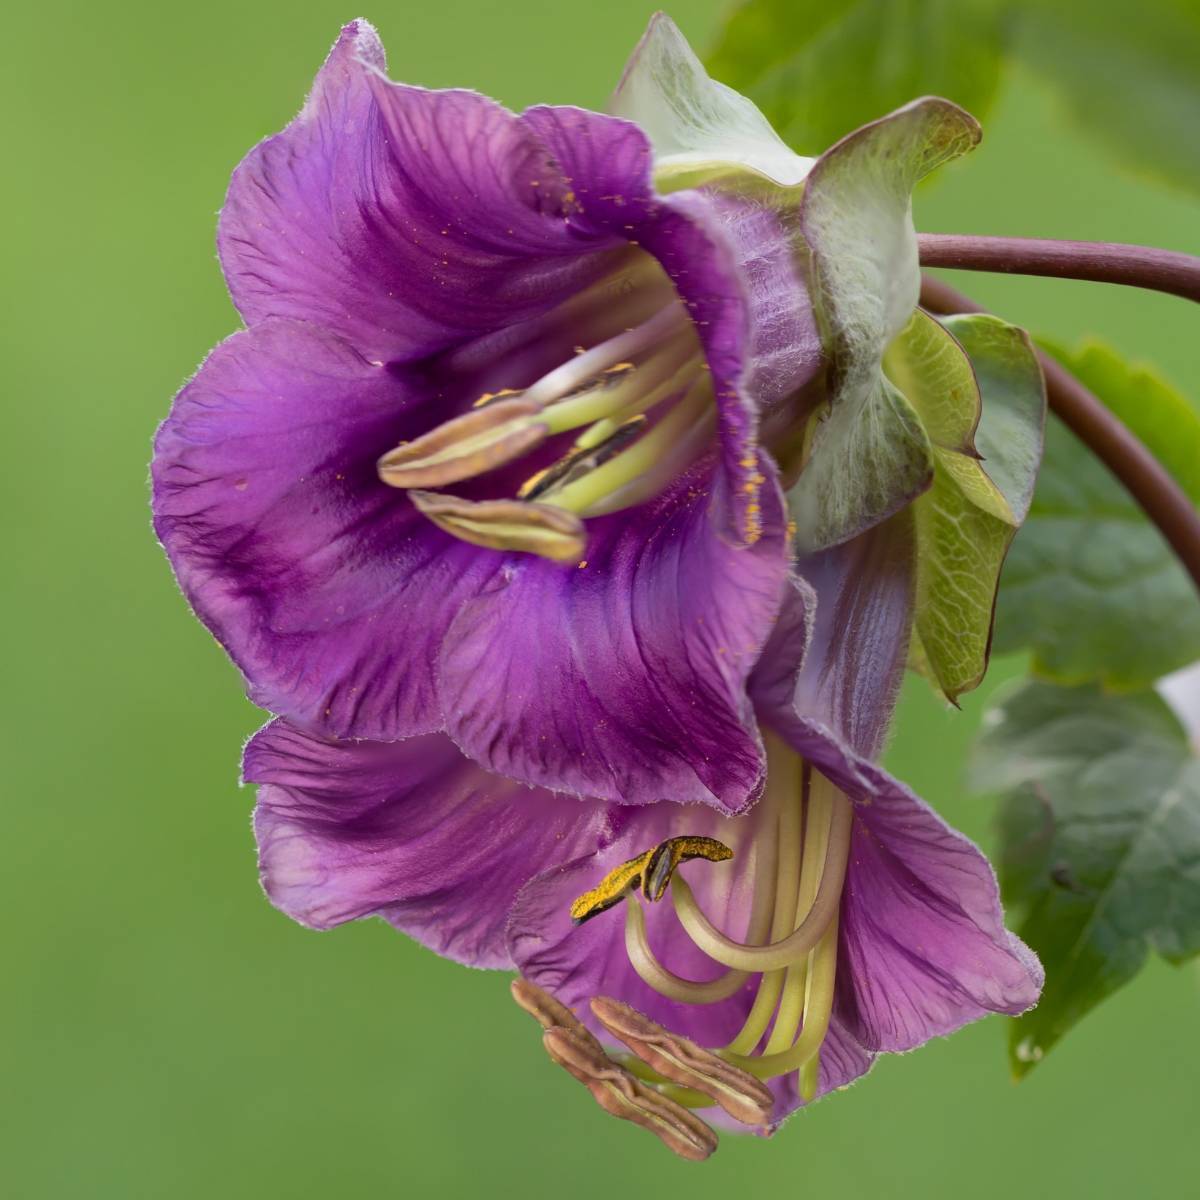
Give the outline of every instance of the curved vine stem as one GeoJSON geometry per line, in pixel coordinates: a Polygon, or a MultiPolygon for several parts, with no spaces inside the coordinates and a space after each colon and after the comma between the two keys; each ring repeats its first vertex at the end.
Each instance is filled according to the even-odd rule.
{"type": "MultiPolygon", "coordinates": [[[[1191,500],[1142,442],[1093,394],[1051,357],[1039,351],[1038,356],[1045,377],[1049,407],[1118,479],[1167,540],[1200,591],[1200,514],[1191,500]]],[[[985,310],[944,282],[924,275],[921,290],[921,306],[938,314],[981,312],[985,310]]]]}
{"type": "Polygon", "coordinates": [[[1200,302],[1200,258],[1182,253],[1138,245],[949,234],[917,234],[920,262],[925,266],[1067,278],[1128,285],[1163,292],[1200,302]]]}

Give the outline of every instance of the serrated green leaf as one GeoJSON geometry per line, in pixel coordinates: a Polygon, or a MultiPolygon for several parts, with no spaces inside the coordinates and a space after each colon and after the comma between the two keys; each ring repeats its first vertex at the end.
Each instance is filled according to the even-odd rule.
{"type": "Polygon", "coordinates": [[[967,315],[942,324],[920,311],[887,351],[884,368],[914,405],[934,443],[934,477],[931,489],[913,502],[918,551],[913,666],[932,681],[951,701],[980,682],[986,669],[1000,569],[1014,534],[1028,506],[1040,454],[1045,402],[1040,371],[1027,335],[997,318],[967,315]],[[976,456],[976,443],[981,441],[995,456],[995,481],[976,456]]]}
{"type": "Polygon", "coordinates": [[[1200,154],[1197,149],[1200,109],[1200,6],[1193,0],[1139,0],[1138,6],[1092,4],[1083,16],[1077,0],[1032,0],[1022,6],[1015,52],[1060,95],[1083,132],[1102,141],[1127,166],[1168,182],[1200,192],[1200,154]]]}
{"type": "MultiPolygon", "coordinates": [[[[995,644],[998,652],[1033,649],[1035,673],[1065,684],[1096,681],[1111,689],[1136,689],[1200,657],[1200,610],[1193,585],[1166,542],[1108,470],[1060,424],[1048,426],[1044,462],[1028,520],[1012,548],[1004,572],[998,608],[995,644]]],[[[1073,353],[1047,347],[1138,436],[1194,500],[1200,501],[1200,415],[1177,393],[1146,367],[1131,366],[1106,347],[1092,343],[1073,353]]]]}
{"type": "Polygon", "coordinates": [[[708,62],[715,75],[751,96],[788,144],[811,153],[829,145],[852,130],[922,95],[944,96],[980,116],[987,110],[998,88],[1007,25],[1003,5],[993,0],[750,0],[733,11],[708,62]]]}
{"type": "Polygon", "coordinates": [[[944,100],[917,101],[853,133],[821,157],[804,183],[799,225],[809,253],[806,261],[813,307],[832,366],[828,410],[815,420],[807,463],[789,497],[800,549],[809,552],[835,545],[880,522],[925,489],[933,475],[930,440],[906,400],[882,374],[883,351],[912,318],[919,290],[919,271],[911,211],[911,191],[916,182],[944,162],[975,147],[980,129],[971,116],[944,100]]]}
{"type": "Polygon", "coordinates": [[[1042,957],[1047,980],[1039,1007],[1015,1021],[1009,1043],[1014,1074],[1025,1075],[1090,1010],[1137,974],[1152,949],[1176,963],[1200,952],[1200,764],[1174,714],[1154,691],[1114,697],[1091,687],[1070,688],[1031,681],[1005,693],[988,713],[972,766],[972,786],[978,791],[1005,794],[1001,880],[1007,904],[1021,906],[1026,914],[1018,933],[1042,957]]]}

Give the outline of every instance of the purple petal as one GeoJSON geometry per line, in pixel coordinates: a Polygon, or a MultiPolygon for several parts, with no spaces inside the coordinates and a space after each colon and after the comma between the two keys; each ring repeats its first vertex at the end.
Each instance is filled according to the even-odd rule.
{"type": "Polygon", "coordinates": [[[609,825],[606,807],[525,787],[483,772],[463,757],[445,736],[431,735],[394,743],[329,742],[276,720],[257,733],[244,752],[244,779],[260,785],[255,820],[263,885],[272,903],[297,920],[318,930],[376,914],[441,955],[476,966],[503,968],[511,965],[505,943],[506,918],[518,891],[537,871],[605,841],[609,825]]]}
{"type": "Polygon", "coordinates": [[[711,236],[729,249],[740,278],[743,306],[747,314],[747,345],[742,352],[748,368],[739,386],[764,418],[790,426],[800,419],[796,394],[824,369],[826,362],[808,290],[799,271],[788,217],[754,198],[707,189],[700,192],[680,192],[667,200],[686,211],[712,231],[711,236]]]}
{"type": "Polygon", "coordinates": [[[371,25],[358,21],[344,27],[302,111],[284,131],[260,143],[235,171],[221,219],[218,242],[225,274],[236,304],[249,325],[273,316],[310,320],[342,334],[371,357],[411,360],[483,332],[536,315],[571,295],[595,268],[578,257],[579,239],[566,225],[568,185],[543,148],[513,115],[485,97],[466,91],[430,91],[386,82],[382,47],[371,25]]]}
{"type": "Polygon", "coordinates": [[[1004,927],[996,878],[984,855],[900,784],[889,780],[890,787],[878,787],[868,803],[858,804],[843,905],[837,1012],[853,1037],[873,1051],[905,1051],[995,1011],[1015,1016],[1036,1004],[1044,976],[1036,956],[1004,927]]]}
{"type": "Polygon", "coordinates": [[[825,729],[838,742],[866,760],[876,757],[882,745],[892,716],[907,657],[912,622],[915,581],[915,552],[910,518],[906,512],[844,544],[801,561],[796,567],[804,585],[790,594],[786,609],[750,685],[761,716],[795,744],[802,733],[787,734],[799,719],[825,729]],[[798,664],[789,690],[786,672],[798,664]]]}
{"type": "Polygon", "coordinates": [[[439,728],[433,673],[442,637],[463,600],[491,576],[501,556],[480,551],[441,533],[417,513],[406,496],[379,483],[374,464],[380,452],[428,424],[427,403],[395,374],[366,359],[335,336],[296,322],[271,320],[234,336],[217,348],[181,393],[157,437],[153,468],[155,525],[187,597],[248,678],[252,699],[274,711],[331,733],[391,738],[439,728]]]}
{"type": "Polygon", "coordinates": [[[558,790],[636,804],[665,799],[708,803],[736,812],[758,795],[763,773],[761,746],[745,684],[778,612],[786,569],[786,535],[781,504],[765,513],[764,535],[752,546],[738,547],[722,539],[712,514],[725,504],[723,482],[702,463],[664,495],[631,513],[589,522],[588,559],[575,570],[528,558],[510,562],[488,591],[463,606],[448,633],[441,661],[439,691],[449,733],[469,755],[496,772],[558,790]]]}
{"type": "Polygon", "coordinates": [[[744,689],[749,661],[765,641],[787,567],[782,505],[775,471],[756,447],[756,402],[742,384],[755,378],[754,298],[770,290],[748,264],[778,259],[777,233],[748,220],[735,236],[729,214],[701,193],[655,196],[646,137],[630,123],[576,109],[534,109],[519,119],[472,92],[430,92],[390,84],[381,76],[382,54],[369,26],[347,26],[298,120],[250,154],[235,178],[222,227],[223,256],[233,291],[254,332],[221,348],[180,398],[159,439],[155,470],[157,524],[188,597],[249,677],[253,697],[291,719],[334,735],[388,739],[448,726],[477,761],[532,783],[605,797],[702,799],[737,808],[756,792],[761,772],[757,736],[744,689]],[[536,368],[522,340],[631,240],[659,259],[698,323],[720,409],[720,471],[696,470],[655,502],[590,524],[589,566],[580,572],[448,542],[373,476],[377,455],[465,407],[484,390],[525,385],[574,345],[561,329],[536,368]],[[563,718],[540,701],[549,681],[579,689],[579,713],[563,718]],[[431,688],[444,635],[451,623],[439,696],[431,688]],[[331,334],[271,314],[291,314],[329,327],[331,334]],[[637,597],[624,597],[616,581],[636,582],[637,597]],[[531,613],[546,614],[540,640],[531,613]],[[683,580],[694,595],[670,595],[683,580]]]}
{"type": "Polygon", "coordinates": [[[824,363],[807,291],[796,270],[789,240],[778,220],[755,203],[691,189],[660,197],[653,188],[650,146],[641,130],[625,121],[573,107],[536,107],[520,118],[534,131],[571,182],[579,211],[572,219],[572,227],[605,233],[642,247],[657,259],[689,310],[705,352],[720,419],[721,462],[730,482],[731,519],[727,532],[735,540],[753,541],[761,532],[762,489],[773,487],[758,449],[759,409],[779,402],[810,379],[824,363]]]}

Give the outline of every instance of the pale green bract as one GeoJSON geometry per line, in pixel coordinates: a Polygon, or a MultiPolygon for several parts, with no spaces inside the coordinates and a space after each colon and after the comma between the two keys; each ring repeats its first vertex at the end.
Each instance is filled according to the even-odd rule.
{"type": "Polygon", "coordinates": [[[748,170],[784,187],[799,184],[816,161],[794,153],[779,137],[758,108],[748,98],[710,78],[678,27],[662,12],[652,18],[644,36],[635,49],[609,105],[609,112],[638,124],[648,136],[655,153],[655,181],[664,191],[739,169],[748,170]]]}
{"type": "Polygon", "coordinates": [[[913,505],[918,550],[913,663],[952,700],[980,683],[986,670],[1000,571],[1008,548],[1030,504],[1040,456],[1045,413],[1045,391],[1033,348],[1026,333],[992,316],[962,315],[941,323],[919,310],[888,350],[883,363],[890,378],[909,396],[933,443],[934,479],[930,488],[913,505]]]}
{"type": "Polygon", "coordinates": [[[812,429],[804,469],[789,497],[799,551],[812,552],[841,543],[886,519],[931,485],[934,467],[933,445],[911,401],[882,371],[883,352],[909,321],[917,305],[920,276],[911,209],[911,188],[938,165],[971,149],[979,141],[980,129],[972,117],[950,102],[934,98],[920,99],[850,134],[815,161],[790,151],[751,101],[710,78],[676,26],[659,13],[633,55],[610,107],[612,112],[640,124],[655,149],[655,180],[665,189],[701,183],[746,193],[777,211],[807,282],[829,365],[826,402],[812,429]]]}
{"type": "Polygon", "coordinates": [[[801,203],[800,228],[811,255],[810,282],[813,304],[832,365],[828,410],[813,431],[808,462],[789,498],[801,550],[814,551],[843,542],[885,519],[927,488],[933,479],[933,450],[928,436],[908,400],[882,374],[884,350],[907,324],[917,304],[921,276],[911,210],[911,188],[937,166],[973,148],[981,135],[976,121],[950,102],[926,97],[855,131],[824,154],[809,174],[801,203]]]}

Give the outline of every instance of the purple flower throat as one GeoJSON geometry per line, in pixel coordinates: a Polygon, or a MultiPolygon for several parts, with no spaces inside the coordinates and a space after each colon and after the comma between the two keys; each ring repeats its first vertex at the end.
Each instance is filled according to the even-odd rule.
{"type": "Polygon", "coordinates": [[[687,1005],[712,1005],[729,999],[753,983],[753,1000],[739,1029],[718,1052],[723,1059],[764,1080],[800,1072],[799,1091],[804,1102],[815,1098],[819,1082],[820,1050],[831,1023],[837,962],[838,916],[851,841],[852,809],[845,795],[773,735],[766,735],[768,773],[765,795],[750,817],[723,822],[736,849],[710,836],[674,836],[613,869],[595,888],[576,898],[570,914],[577,925],[626,900],[624,942],[630,965],[644,983],[663,998],[687,1005]],[[744,935],[732,937],[711,920],[677,867],[688,859],[728,860],[737,855],[752,864],[743,868],[751,896],[744,935]],[[685,936],[717,975],[702,981],[682,977],[664,966],[650,946],[643,903],[661,900],[669,886],[678,924],[675,937],[685,936]]]}
{"type": "Polygon", "coordinates": [[[642,250],[603,252],[601,276],[514,340],[472,348],[472,356],[491,356],[483,375],[494,390],[483,391],[469,408],[414,440],[401,443],[378,460],[379,478],[389,486],[406,489],[417,509],[445,532],[472,544],[499,550],[524,551],[562,562],[578,562],[586,556],[584,520],[637,506],[659,494],[710,446],[715,437],[717,413],[711,380],[700,342],[686,308],[659,263],[642,250]],[[526,387],[508,386],[527,371],[532,342],[557,349],[561,360],[526,387]],[[468,495],[449,495],[440,488],[465,484],[468,495]]]}

